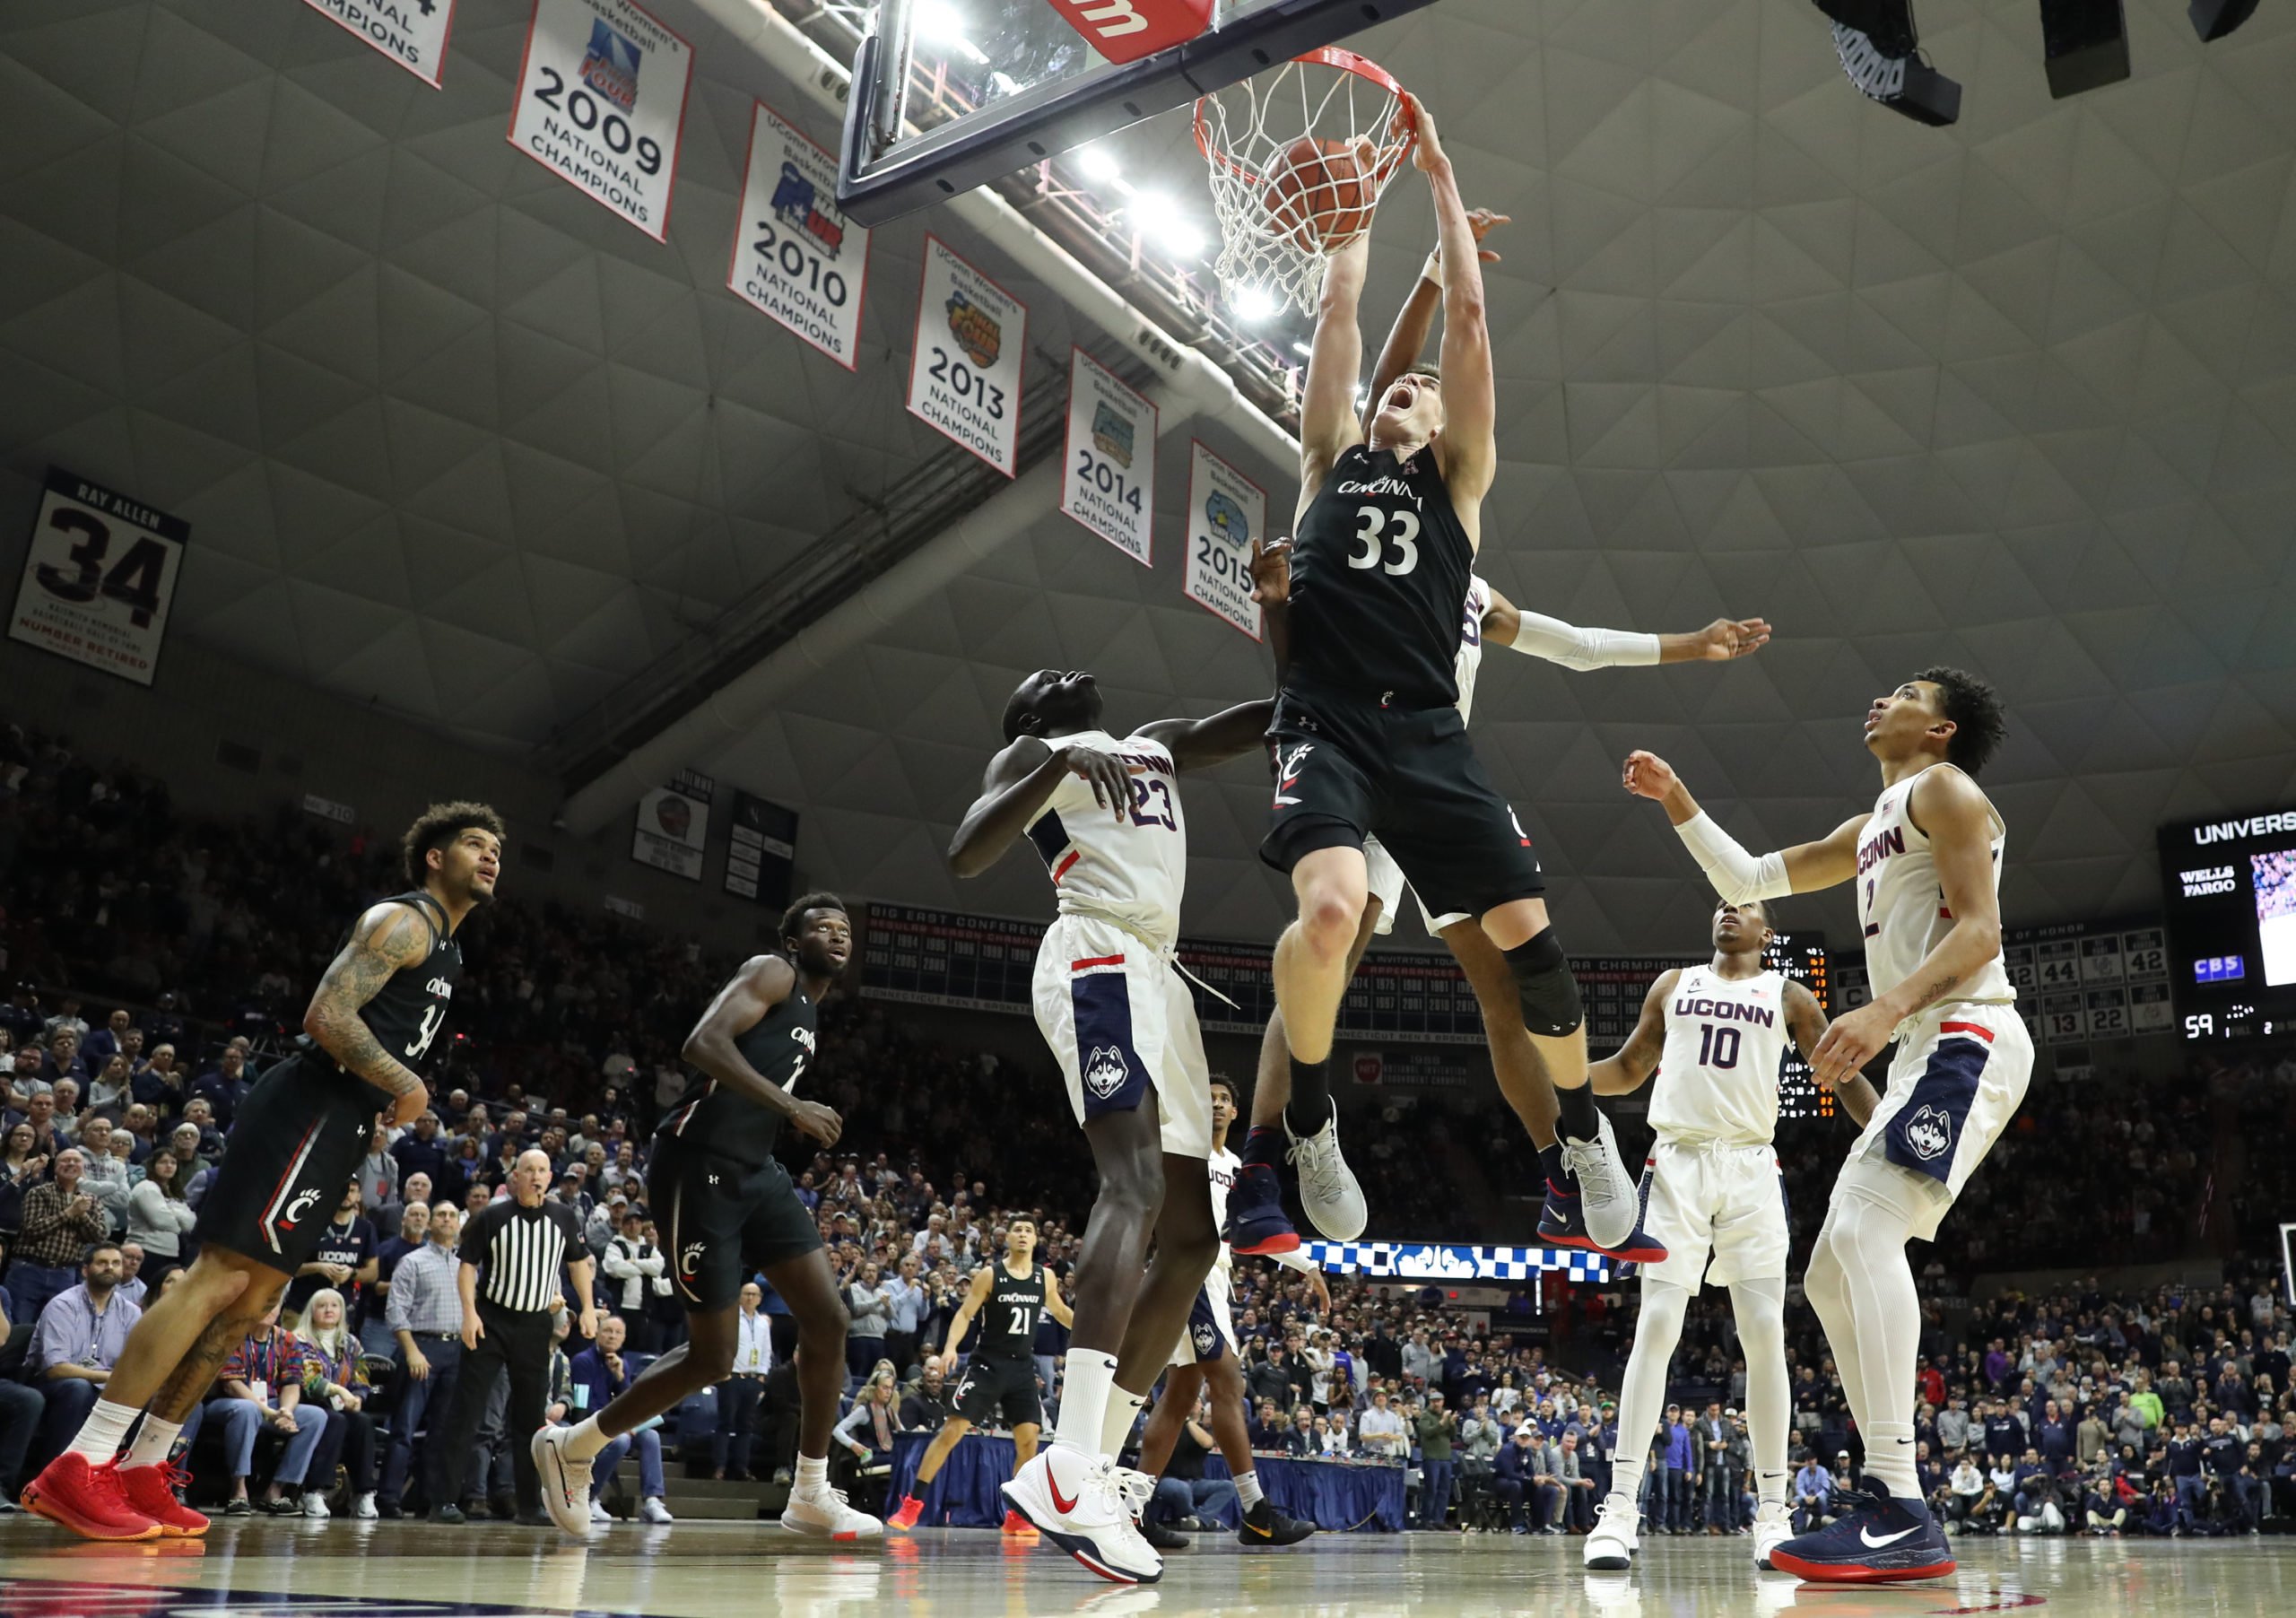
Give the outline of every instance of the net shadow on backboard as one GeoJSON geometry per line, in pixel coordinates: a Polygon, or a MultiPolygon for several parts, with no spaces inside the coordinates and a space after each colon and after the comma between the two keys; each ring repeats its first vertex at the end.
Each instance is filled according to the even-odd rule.
{"type": "Polygon", "coordinates": [[[849,218],[874,227],[1229,86],[1300,55],[1432,4],[1434,0],[1235,0],[1214,28],[1193,39],[1127,65],[1104,62],[1046,0],[972,0],[996,13],[989,48],[946,33],[946,7],[920,13],[926,0],[885,0],[857,53],[839,154],[839,205],[849,218]]]}

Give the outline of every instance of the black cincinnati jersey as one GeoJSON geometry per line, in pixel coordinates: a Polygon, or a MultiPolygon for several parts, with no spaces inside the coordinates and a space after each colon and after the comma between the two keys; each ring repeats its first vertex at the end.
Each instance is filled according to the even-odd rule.
{"type": "MultiPolygon", "coordinates": [[[[780,1114],[727,1091],[706,1075],[693,1074],[683,1095],[665,1117],[657,1134],[700,1144],[715,1153],[752,1167],[770,1161],[784,1122],[780,1114]]],[[[799,984],[750,1030],[736,1037],[735,1044],[751,1067],[764,1079],[794,1094],[815,1052],[817,1008],[799,984]]]]}
{"type": "Polygon", "coordinates": [[[456,987],[463,969],[462,947],[449,931],[444,909],[431,894],[418,889],[380,902],[405,905],[417,912],[430,930],[431,946],[422,961],[397,970],[360,1011],[360,1016],[384,1050],[404,1066],[419,1074],[424,1071],[428,1057],[446,1022],[456,987]]]}
{"type": "Polygon", "coordinates": [[[1460,639],[1460,613],[1472,577],[1474,551],[1430,448],[1400,461],[1393,452],[1357,445],[1343,452],[1298,524],[1290,593],[1290,679],[1307,690],[1404,709],[1446,708],[1457,702],[1455,666],[1460,639]]]}
{"type": "Polygon", "coordinates": [[[1026,1360],[1032,1356],[1037,1328],[1045,1311],[1046,1284],[1044,1266],[1033,1262],[1027,1276],[1013,1276],[1002,1259],[996,1262],[989,1296],[978,1312],[971,1353],[977,1359],[1026,1360]]]}

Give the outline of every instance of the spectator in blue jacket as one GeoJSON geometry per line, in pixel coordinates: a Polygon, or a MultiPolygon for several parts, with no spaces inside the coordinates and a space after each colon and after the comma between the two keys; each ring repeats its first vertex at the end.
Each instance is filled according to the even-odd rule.
{"type": "MultiPolygon", "coordinates": [[[[627,1388],[631,1376],[622,1355],[627,1328],[619,1316],[601,1315],[595,1344],[572,1356],[570,1363],[571,1403],[575,1421],[599,1410],[627,1388]]],[[[673,1521],[665,1500],[665,1487],[658,1422],[614,1439],[593,1461],[593,1489],[602,1488],[625,1455],[634,1449],[639,1458],[641,1499],[638,1517],[648,1524],[673,1521]]],[[[592,1521],[611,1520],[593,1495],[592,1521]]]]}
{"type": "Polygon", "coordinates": [[[1793,1522],[1796,1535],[1812,1533],[1826,1523],[1831,1509],[1832,1487],[1831,1477],[1814,1455],[1805,1453],[1804,1465],[1796,1474],[1793,1486],[1793,1522]]]}

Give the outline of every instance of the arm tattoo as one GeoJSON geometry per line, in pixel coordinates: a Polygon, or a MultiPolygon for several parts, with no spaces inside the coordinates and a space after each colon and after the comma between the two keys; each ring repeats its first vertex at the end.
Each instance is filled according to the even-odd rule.
{"type": "Polygon", "coordinates": [[[309,1017],[317,1041],[346,1069],[396,1097],[420,1092],[425,1088],[422,1080],[382,1047],[358,1013],[401,967],[417,957],[412,953],[418,937],[427,942],[428,927],[421,917],[404,907],[396,907],[379,921],[361,926],[330,965],[310,1004],[309,1017]]]}
{"type": "Polygon", "coordinates": [[[1943,997],[1961,981],[1961,974],[1948,972],[1931,982],[1918,996],[1914,1008],[1918,1012],[1928,1008],[1943,997]]]}

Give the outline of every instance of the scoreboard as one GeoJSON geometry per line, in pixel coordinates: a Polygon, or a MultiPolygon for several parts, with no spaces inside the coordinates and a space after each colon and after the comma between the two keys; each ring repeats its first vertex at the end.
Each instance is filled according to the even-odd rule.
{"type": "Polygon", "coordinates": [[[2168,926],[2169,963],[2177,1024],[2187,1040],[2204,1041],[2296,1033],[2296,808],[2163,825],[2157,832],[2168,926]]]}

